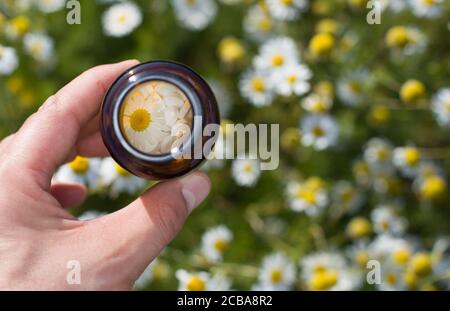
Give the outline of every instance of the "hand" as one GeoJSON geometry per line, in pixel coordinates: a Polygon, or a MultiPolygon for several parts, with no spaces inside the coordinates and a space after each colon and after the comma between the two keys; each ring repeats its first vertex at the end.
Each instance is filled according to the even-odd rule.
{"type": "Polygon", "coordinates": [[[96,67],[85,72],[48,99],[38,112],[29,117],[19,131],[3,140],[0,145],[0,289],[43,290],[112,290],[131,289],[135,281],[147,266],[177,234],[189,214],[208,194],[210,187],[209,179],[203,173],[194,173],[179,179],[161,183],[149,190],[128,206],[112,214],[90,221],[80,221],[63,209],[81,204],[86,197],[86,190],[82,185],[52,184],[51,179],[57,167],[78,155],[89,157],[107,156],[107,152],[99,132],[99,110],[102,99],[108,87],[120,73],[137,64],[136,60],[96,67]],[[73,259],[80,263],[81,285],[69,285],[66,279],[68,274],[67,263],[73,259]]]}

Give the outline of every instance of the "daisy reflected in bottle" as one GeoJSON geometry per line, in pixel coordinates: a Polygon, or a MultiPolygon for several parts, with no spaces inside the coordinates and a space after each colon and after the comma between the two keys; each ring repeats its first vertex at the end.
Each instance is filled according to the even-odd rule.
{"type": "Polygon", "coordinates": [[[166,61],[156,61],[137,65],[121,75],[113,84],[105,97],[102,108],[101,126],[103,139],[113,159],[124,169],[137,176],[149,179],[167,179],[185,174],[200,165],[212,149],[219,132],[220,124],[217,104],[214,94],[206,82],[197,74],[186,66],[166,61]]]}

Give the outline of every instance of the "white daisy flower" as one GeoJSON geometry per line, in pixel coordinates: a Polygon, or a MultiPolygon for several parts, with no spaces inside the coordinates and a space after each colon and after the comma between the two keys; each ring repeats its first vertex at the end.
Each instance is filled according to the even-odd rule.
{"type": "Polygon", "coordinates": [[[8,47],[0,45],[0,75],[9,75],[13,72],[15,71],[18,66],[19,63],[17,55],[15,49],[11,47],[8,47]]]}
{"type": "Polygon", "coordinates": [[[64,8],[66,3],[66,0],[37,0],[36,2],[37,8],[41,11],[45,13],[52,13],[60,10],[64,8]]]}
{"type": "Polygon", "coordinates": [[[378,0],[378,1],[381,5],[382,10],[387,10],[391,11],[395,13],[399,13],[401,11],[406,9],[408,5],[407,1],[403,0],[378,0]]]}
{"type": "Polygon", "coordinates": [[[443,12],[443,0],[409,0],[411,6],[414,14],[419,17],[431,18],[435,18],[440,16],[443,12]]]}
{"type": "Polygon", "coordinates": [[[308,112],[313,113],[324,113],[330,110],[333,104],[333,101],[331,97],[314,93],[313,93],[304,98],[301,103],[302,107],[308,112]]]}
{"type": "Polygon", "coordinates": [[[144,179],[138,177],[133,175],[129,172],[116,163],[112,158],[109,157],[102,160],[102,162],[99,173],[100,175],[100,182],[102,186],[110,186],[110,195],[113,197],[117,197],[121,193],[127,193],[131,195],[143,188],[146,182],[144,179]]]}
{"type": "Polygon", "coordinates": [[[307,10],[309,4],[307,0],[267,0],[267,3],[270,14],[275,18],[281,20],[286,20],[290,21],[296,19],[299,15],[301,13],[307,10]]]}
{"type": "Polygon", "coordinates": [[[266,290],[278,291],[289,290],[292,286],[296,278],[296,274],[295,267],[285,255],[281,253],[274,253],[274,254],[264,257],[260,270],[259,275],[259,281],[260,287],[266,290]]]}
{"type": "Polygon", "coordinates": [[[201,272],[191,273],[185,270],[181,269],[176,271],[175,275],[179,282],[179,286],[178,291],[205,291],[209,290],[210,286],[210,282],[211,278],[209,274],[205,272],[201,272]]]}
{"type": "Polygon", "coordinates": [[[335,145],[337,143],[339,130],[338,125],[334,118],[328,115],[309,115],[304,117],[301,123],[300,127],[302,134],[302,141],[303,145],[312,147],[317,150],[323,150],[335,145]]]}
{"type": "Polygon", "coordinates": [[[172,5],[173,5],[175,14],[179,22],[187,29],[196,31],[201,30],[205,28],[212,22],[216,15],[218,10],[217,5],[215,1],[209,0],[172,0],[172,5]]]}
{"type": "Polygon", "coordinates": [[[384,267],[381,271],[381,283],[376,285],[377,289],[381,291],[401,291],[406,289],[404,278],[403,271],[397,267],[393,267],[388,265],[384,265],[384,267]]]}
{"type": "Polygon", "coordinates": [[[271,83],[275,91],[280,95],[285,96],[298,95],[302,95],[306,93],[310,90],[310,85],[308,81],[312,76],[312,72],[307,66],[300,64],[281,68],[273,73],[271,77],[271,83]]]}
{"type": "Polygon", "coordinates": [[[224,253],[228,248],[233,236],[232,232],[224,225],[219,225],[221,226],[214,227],[210,229],[203,235],[202,240],[202,254],[206,257],[208,261],[213,263],[216,262],[221,261],[224,253]]]}
{"type": "Polygon", "coordinates": [[[270,82],[267,76],[268,75],[261,71],[250,70],[244,73],[239,83],[240,92],[251,104],[258,107],[270,105],[274,99],[274,95],[270,87],[270,82]]]}
{"type": "Polygon", "coordinates": [[[271,34],[274,27],[274,22],[271,17],[266,10],[262,9],[260,5],[253,5],[248,11],[244,19],[243,25],[246,32],[249,36],[255,40],[260,41],[269,37],[271,34]]]}
{"type": "Polygon", "coordinates": [[[370,259],[375,259],[383,262],[387,262],[391,264],[402,265],[406,264],[408,262],[413,251],[413,247],[410,242],[409,242],[403,238],[393,236],[389,234],[380,234],[373,240],[369,246],[370,259]]]}
{"type": "Polygon", "coordinates": [[[24,37],[23,41],[24,45],[25,52],[31,56],[38,61],[43,62],[49,62],[53,58],[54,52],[54,43],[52,38],[45,34],[41,33],[27,33],[24,37]]]}
{"type": "Polygon", "coordinates": [[[365,82],[368,78],[367,72],[360,70],[355,72],[344,78],[339,80],[337,86],[337,94],[340,99],[344,104],[348,106],[355,107],[361,105],[364,99],[365,91],[365,82]]]}
{"type": "Polygon", "coordinates": [[[393,208],[387,205],[380,205],[373,210],[371,214],[371,220],[372,220],[375,232],[380,234],[385,233],[389,233],[397,235],[400,235],[404,233],[406,229],[406,220],[403,218],[398,216],[396,212],[393,209],[393,208]]]}
{"type": "Polygon", "coordinates": [[[431,108],[439,124],[444,127],[450,127],[450,88],[444,88],[439,90],[432,100],[432,104],[431,108]]]}
{"type": "Polygon", "coordinates": [[[397,49],[401,51],[406,55],[411,55],[422,52],[426,48],[427,44],[427,39],[425,35],[418,28],[414,27],[398,26],[390,28],[386,35],[386,42],[387,46],[393,48],[397,49]]]}
{"type": "Polygon", "coordinates": [[[135,4],[127,1],[128,2],[124,2],[112,5],[108,10],[103,13],[102,20],[104,33],[108,36],[115,37],[122,37],[127,35],[134,31],[142,22],[142,13],[139,7],[135,4]]]}
{"type": "Polygon", "coordinates": [[[304,212],[310,216],[318,216],[328,203],[328,197],[324,183],[321,179],[313,177],[301,183],[297,182],[290,182],[287,187],[287,193],[289,204],[291,209],[297,212],[304,212]]]}
{"type": "Polygon", "coordinates": [[[302,271],[302,277],[310,290],[320,290],[343,291],[354,290],[358,288],[361,282],[361,277],[359,273],[348,268],[345,258],[341,254],[333,252],[317,252],[306,256],[301,260],[300,264],[302,271]]]}
{"type": "Polygon", "coordinates": [[[392,159],[393,147],[390,142],[384,139],[378,138],[371,138],[367,143],[364,149],[364,160],[366,161],[373,173],[388,172],[392,172],[392,159]]]}
{"type": "Polygon", "coordinates": [[[99,170],[101,165],[101,159],[97,158],[88,158],[77,156],[74,160],[60,167],[54,176],[54,180],[58,182],[65,183],[75,183],[82,184],[92,189],[97,187],[98,185],[99,170]]]}
{"type": "Polygon", "coordinates": [[[295,43],[291,38],[287,37],[276,37],[267,41],[261,46],[259,50],[259,54],[255,57],[253,61],[255,68],[262,70],[274,70],[298,64],[299,55],[298,50],[295,43]]]}
{"type": "Polygon", "coordinates": [[[222,273],[221,274],[220,272],[215,274],[210,278],[209,283],[208,290],[211,291],[227,291],[231,290],[231,284],[232,284],[231,280],[222,273]]]}
{"type": "Polygon", "coordinates": [[[106,215],[106,213],[105,212],[101,212],[94,210],[90,210],[86,211],[79,216],[78,219],[83,221],[87,221],[96,219],[106,215]]]}
{"type": "Polygon", "coordinates": [[[233,178],[238,185],[248,187],[253,187],[259,179],[261,173],[260,170],[260,164],[259,160],[253,159],[234,159],[232,165],[232,174],[233,178]]]}
{"type": "Polygon", "coordinates": [[[393,163],[405,176],[409,177],[413,177],[416,175],[421,163],[422,157],[419,150],[417,148],[410,146],[404,147],[395,148],[393,155],[393,163]]]}

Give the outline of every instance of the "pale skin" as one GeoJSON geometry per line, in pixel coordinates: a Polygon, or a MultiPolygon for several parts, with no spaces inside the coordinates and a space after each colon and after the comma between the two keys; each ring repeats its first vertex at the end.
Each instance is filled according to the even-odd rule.
{"type": "Polygon", "coordinates": [[[149,264],[178,233],[191,211],[208,195],[210,184],[208,176],[197,172],[181,178],[161,183],[150,189],[129,205],[109,215],[90,221],[81,221],[71,215],[66,209],[80,205],[86,199],[87,191],[82,185],[52,183],[52,176],[58,167],[78,155],[89,157],[109,156],[99,133],[99,109],[106,90],[118,75],[138,62],[127,61],[121,63],[99,66],[86,71],[48,99],[38,111],[28,118],[21,128],[15,133],[0,142],[0,289],[7,290],[124,290],[131,289],[135,281],[149,264]],[[81,284],[70,285],[66,279],[68,273],[67,262],[77,260],[81,268],[81,284]]]}

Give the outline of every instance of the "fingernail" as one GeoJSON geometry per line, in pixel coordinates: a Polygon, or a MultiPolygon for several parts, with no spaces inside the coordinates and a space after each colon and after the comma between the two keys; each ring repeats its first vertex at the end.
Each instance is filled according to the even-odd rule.
{"type": "Polygon", "coordinates": [[[194,173],[184,177],[181,179],[182,187],[182,193],[184,198],[186,202],[189,213],[195,208],[206,198],[209,193],[211,185],[209,180],[207,176],[203,174],[199,173],[194,173]]]}

